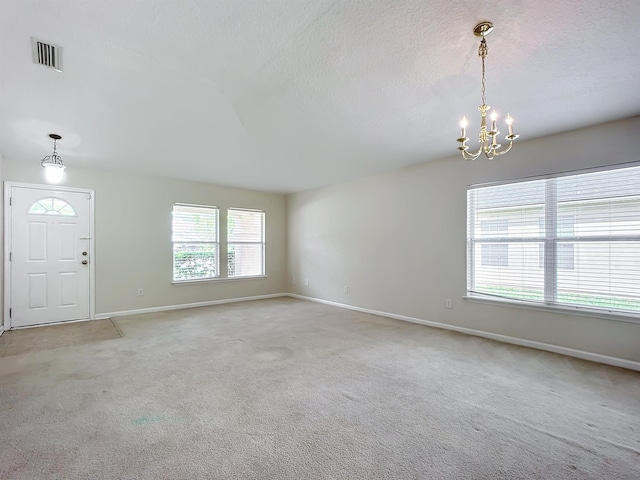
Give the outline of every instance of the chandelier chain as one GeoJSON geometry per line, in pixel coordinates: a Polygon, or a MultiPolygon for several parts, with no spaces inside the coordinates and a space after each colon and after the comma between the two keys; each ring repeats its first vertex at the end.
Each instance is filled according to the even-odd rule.
{"type": "Polygon", "coordinates": [[[479,47],[478,54],[481,58],[482,64],[482,104],[486,106],[485,85],[485,58],[488,53],[488,49],[485,38],[483,36],[479,47]]]}

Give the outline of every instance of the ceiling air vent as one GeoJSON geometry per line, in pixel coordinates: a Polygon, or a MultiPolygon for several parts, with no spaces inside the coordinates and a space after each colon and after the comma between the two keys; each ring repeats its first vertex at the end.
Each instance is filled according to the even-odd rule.
{"type": "Polygon", "coordinates": [[[62,47],[44,42],[32,37],[32,41],[33,59],[34,63],[52,68],[62,73],[62,47]]]}

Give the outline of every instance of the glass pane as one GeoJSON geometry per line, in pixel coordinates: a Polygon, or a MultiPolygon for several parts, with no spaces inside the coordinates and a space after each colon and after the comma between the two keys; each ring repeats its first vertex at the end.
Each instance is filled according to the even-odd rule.
{"type": "Polygon", "coordinates": [[[262,242],[264,233],[264,212],[258,211],[252,211],[229,209],[227,220],[227,233],[229,242],[262,242]]]}
{"type": "Polygon", "coordinates": [[[245,276],[251,276],[264,275],[263,250],[264,252],[263,244],[228,244],[228,277],[245,276]]]}
{"type": "Polygon", "coordinates": [[[544,297],[544,265],[539,261],[545,245],[541,242],[502,242],[495,244],[476,243],[474,255],[475,263],[473,267],[475,285],[474,292],[509,298],[536,301],[542,301],[544,297]]]}
{"type": "Polygon", "coordinates": [[[173,242],[218,242],[218,209],[215,207],[203,207],[180,205],[174,205],[173,212],[173,242]]]}
{"type": "Polygon", "coordinates": [[[636,197],[621,197],[605,199],[579,201],[559,204],[558,209],[559,218],[571,218],[573,222],[572,231],[566,230],[562,232],[559,225],[558,236],[570,236],[574,235],[580,237],[607,236],[619,236],[640,235],[640,196],[636,197]]]}
{"type": "Polygon", "coordinates": [[[586,173],[581,173],[557,178],[557,197],[559,202],[579,201],[621,197],[636,196],[640,195],[640,166],[630,167],[605,171],[586,173]]]}
{"type": "Polygon", "coordinates": [[[43,205],[41,203],[37,202],[31,206],[27,213],[30,214],[44,214],[47,212],[47,208],[43,205]]]}
{"type": "Polygon", "coordinates": [[[509,209],[476,211],[475,226],[475,238],[544,238],[544,231],[545,218],[543,205],[532,205],[534,206],[520,207],[509,209]]]}
{"type": "Polygon", "coordinates": [[[217,244],[198,244],[194,243],[188,244],[174,244],[173,250],[174,280],[212,278],[218,276],[217,252],[218,248],[217,244]]]}
{"type": "Polygon", "coordinates": [[[580,243],[558,242],[559,255],[568,251],[572,252],[573,269],[560,269],[561,257],[559,256],[557,285],[558,291],[557,299],[558,303],[636,311],[640,311],[640,241],[622,241],[618,242],[586,242],[580,243]]]}
{"type": "Polygon", "coordinates": [[[52,197],[49,197],[47,198],[42,199],[38,202],[48,211],[54,210],[53,209],[53,199],[52,197]]]}
{"type": "Polygon", "coordinates": [[[74,210],[69,204],[64,204],[66,205],[61,206],[59,210],[59,213],[64,216],[75,216],[76,214],[74,210]]]}
{"type": "Polygon", "coordinates": [[[475,209],[480,210],[489,209],[493,210],[506,207],[536,205],[544,204],[545,196],[545,180],[539,180],[529,181],[478,188],[471,190],[475,195],[475,209]]]}
{"type": "Polygon", "coordinates": [[[542,238],[545,232],[545,180],[540,180],[480,188],[469,190],[468,197],[471,215],[470,222],[470,235],[474,238],[542,238]]]}
{"type": "Polygon", "coordinates": [[[481,266],[497,266],[508,267],[508,263],[509,245],[505,243],[490,244],[481,244],[481,266]]]}
{"type": "Polygon", "coordinates": [[[556,250],[557,258],[557,270],[575,270],[575,243],[560,242],[556,244],[557,252],[556,250]]]}

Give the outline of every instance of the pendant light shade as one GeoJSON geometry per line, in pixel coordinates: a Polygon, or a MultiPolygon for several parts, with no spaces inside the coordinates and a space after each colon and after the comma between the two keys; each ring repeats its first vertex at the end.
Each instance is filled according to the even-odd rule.
{"type": "Polygon", "coordinates": [[[66,167],[64,166],[62,158],[57,153],[57,140],[59,140],[63,137],[57,134],[49,134],[49,137],[54,140],[53,153],[44,157],[41,161],[41,165],[45,168],[45,177],[47,182],[55,184],[60,183],[64,176],[64,171],[66,167]]]}

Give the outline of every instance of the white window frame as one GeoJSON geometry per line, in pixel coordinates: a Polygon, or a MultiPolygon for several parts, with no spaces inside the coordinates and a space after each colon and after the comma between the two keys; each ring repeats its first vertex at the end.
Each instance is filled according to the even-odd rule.
{"type": "MultiPolygon", "coordinates": [[[[558,269],[564,270],[568,267],[558,264],[558,254],[560,242],[571,246],[595,242],[607,242],[611,244],[624,241],[640,242],[640,232],[622,236],[581,237],[572,233],[557,235],[558,228],[557,207],[560,203],[557,199],[555,191],[555,179],[566,176],[611,171],[622,168],[639,167],[640,163],[636,162],[598,168],[573,171],[538,177],[533,177],[511,181],[469,186],[467,202],[467,295],[463,298],[484,303],[500,303],[527,308],[558,311],[567,313],[640,323],[640,312],[615,308],[610,306],[604,307],[577,305],[558,301],[557,282],[559,274],[558,269]],[[518,238],[497,235],[490,237],[476,238],[473,229],[474,204],[470,192],[475,189],[538,180],[546,180],[547,189],[544,202],[545,218],[545,233],[542,237],[518,238]],[[544,258],[544,300],[540,302],[516,298],[507,298],[475,291],[474,267],[476,263],[476,244],[491,244],[514,241],[519,242],[544,242],[545,253],[544,258]]],[[[603,199],[615,198],[615,194],[604,198],[603,199]]],[[[572,265],[577,260],[571,257],[572,265]]]]}
{"type": "Polygon", "coordinates": [[[232,207],[227,208],[227,227],[229,220],[231,211],[240,211],[258,213],[261,215],[261,241],[231,241],[230,238],[231,234],[227,229],[227,236],[226,240],[227,246],[227,278],[231,279],[256,278],[266,278],[266,241],[265,237],[266,231],[266,214],[264,210],[232,207]],[[261,248],[261,258],[260,273],[253,275],[248,275],[238,276],[230,274],[230,264],[229,257],[232,245],[259,245],[261,248]]]}
{"type": "Polygon", "coordinates": [[[209,281],[220,278],[220,220],[219,207],[215,206],[180,203],[177,202],[173,204],[172,213],[172,283],[176,284],[181,283],[187,283],[209,281]],[[211,238],[209,241],[195,240],[175,240],[174,235],[175,223],[175,215],[176,207],[188,207],[208,210],[215,215],[216,221],[215,238],[211,238]],[[213,245],[215,253],[215,275],[212,275],[200,277],[176,278],[175,258],[176,252],[176,245],[183,245],[190,244],[213,245]]]}

